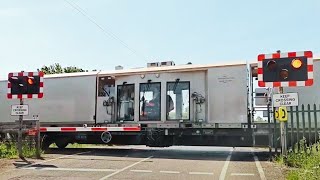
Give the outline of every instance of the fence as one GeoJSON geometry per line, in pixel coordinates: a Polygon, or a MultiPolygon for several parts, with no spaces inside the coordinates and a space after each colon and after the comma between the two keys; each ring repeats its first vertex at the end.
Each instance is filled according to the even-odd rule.
{"type": "MultiPolygon", "coordinates": [[[[320,105],[313,104],[313,105],[308,104],[294,107],[288,107],[288,120],[286,124],[287,145],[289,150],[296,151],[294,150],[300,151],[301,146],[300,141],[303,140],[306,142],[304,143],[305,147],[309,144],[309,146],[319,141],[320,131],[319,132],[320,118],[319,120],[320,114],[320,105]]],[[[281,147],[280,142],[280,123],[274,119],[273,123],[274,123],[273,142],[274,148],[277,153],[277,149],[281,147]]]]}

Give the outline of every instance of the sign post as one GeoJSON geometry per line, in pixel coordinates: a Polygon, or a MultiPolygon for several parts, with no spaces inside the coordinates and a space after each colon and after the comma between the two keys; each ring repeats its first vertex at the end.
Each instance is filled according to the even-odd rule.
{"type": "MultiPolygon", "coordinates": [[[[19,115],[19,124],[18,139],[18,153],[20,158],[23,158],[22,147],[22,133],[23,119],[23,115],[19,115]]],[[[20,105],[23,105],[23,100],[21,97],[20,101],[20,105]]]]}
{"type": "MultiPolygon", "coordinates": [[[[287,140],[286,135],[286,126],[285,122],[287,121],[281,120],[280,122],[280,126],[281,142],[281,150],[283,151],[281,151],[283,155],[287,156],[287,145],[286,138],[287,140]]],[[[283,107],[280,107],[279,110],[279,119],[283,117],[284,116],[280,116],[281,112],[281,109],[283,109],[283,107]]],[[[282,94],[283,92],[283,87],[279,87],[279,93],[282,94]]],[[[285,116],[287,116],[286,114],[285,116]]]]}
{"type": "Polygon", "coordinates": [[[39,158],[40,158],[40,123],[38,119],[36,122],[36,157],[39,158]]]}

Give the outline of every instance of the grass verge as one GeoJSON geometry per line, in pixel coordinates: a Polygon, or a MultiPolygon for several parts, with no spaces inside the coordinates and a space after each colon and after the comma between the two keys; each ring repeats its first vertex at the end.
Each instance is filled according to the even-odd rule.
{"type": "MultiPolygon", "coordinates": [[[[19,157],[18,150],[17,146],[15,142],[0,142],[0,158],[3,158],[14,159],[19,157]]],[[[36,150],[34,146],[32,146],[30,147],[28,143],[24,143],[22,147],[23,156],[27,158],[31,158],[36,156],[36,150]]]]}
{"type": "Polygon", "coordinates": [[[307,146],[305,142],[305,139],[304,139],[300,141],[299,152],[298,149],[298,145],[295,146],[295,151],[292,151],[288,152],[287,158],[281,155],[275,157],[275,161],[279,164],[282,165],[287,166],[289,170],[286,178],[289,180],[306,180],[304,179],[311,180],[320,179],[320,144],[319,142],[311,146],[307,146]]]}

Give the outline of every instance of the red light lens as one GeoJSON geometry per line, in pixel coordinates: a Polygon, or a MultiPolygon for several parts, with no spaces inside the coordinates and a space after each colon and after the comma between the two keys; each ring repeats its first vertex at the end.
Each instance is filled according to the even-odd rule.
{"type": "Polygon", "coordinates": [[[267,67],[269,71],[274,71],[276,69],[276,65],[277,66],[275,61],[273,60],[272,60],[267,63],[267,67]]]}

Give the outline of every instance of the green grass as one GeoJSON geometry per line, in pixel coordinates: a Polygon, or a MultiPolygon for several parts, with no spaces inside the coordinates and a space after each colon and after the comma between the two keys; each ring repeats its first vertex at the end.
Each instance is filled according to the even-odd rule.
{"type": "MultiPolygon", "coordinates": [[[[0,142],[0,158],[3,158],[14,159],[19,157],[18,150],[16,143],[12,142],[0,142]]],[[[27,158],[31,158],[36,156],[36,150],[34,146],[30,148],[28,144],[23,144],[22,148],[23,156],[27,158]]]]}
{"type": "Polygon", "coordinates": [[[320,179],[320,144],[319,142],[311,146],[307,146],[304,139],[300,141],[300,149],[299,153],[297,150],[298,146],[296,144],[295,148],[295,152],[292,151],[288,153],[287,157],[285,157],[281,155],[276,157],[275,160],[278,164],[287,166],[289,169],[287,176],[287,179],[292,180],[302,180],[306,179],[307,180],[320,179]]]}

